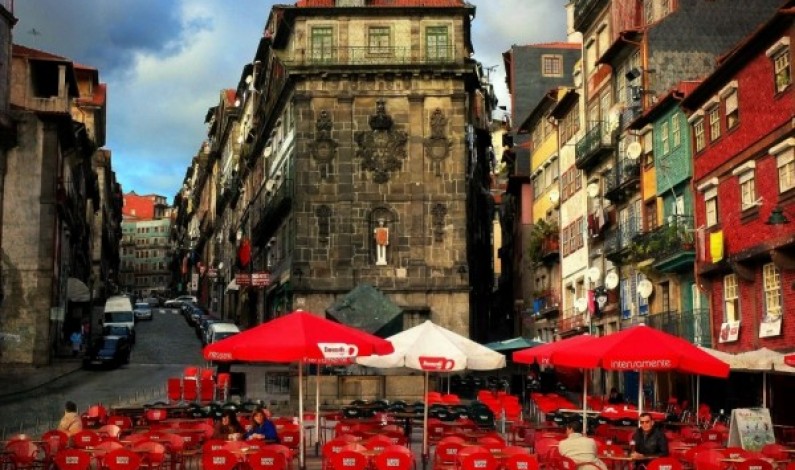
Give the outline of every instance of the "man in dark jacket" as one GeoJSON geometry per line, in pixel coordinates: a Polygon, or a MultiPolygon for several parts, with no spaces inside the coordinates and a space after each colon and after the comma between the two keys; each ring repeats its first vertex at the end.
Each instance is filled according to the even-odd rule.
{"type": "Polygon", "coordinates": [[[636,465],[644,463],[653,458],[669,456],[667,439],[662,429],[656,426],[652,416],[648,413],[642,413],[639,417],[639,422],[640,426],[633,435],[631,456],[637,460],[636,465]]]}

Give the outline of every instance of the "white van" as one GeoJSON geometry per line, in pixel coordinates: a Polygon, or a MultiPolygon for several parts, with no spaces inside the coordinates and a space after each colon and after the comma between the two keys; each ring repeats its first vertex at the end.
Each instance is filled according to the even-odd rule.
{"type": "Polygon", "coordinates": [[[220,322],[218,323],[213,323],[209,325],[207,339],[207,344],[211,344],[227,337],[231,336],[240,332],[240,328],[236,325],[231,323],[224,323],[220,322]]]}
{"type": "Polygon", "coordinates": [[[116,326],[121,326],[128,327],[134,339],[135,335],[135,319],[132,304],[128,296],[112,296],[106,300],[103,318],[103,327],[116,326]]]}

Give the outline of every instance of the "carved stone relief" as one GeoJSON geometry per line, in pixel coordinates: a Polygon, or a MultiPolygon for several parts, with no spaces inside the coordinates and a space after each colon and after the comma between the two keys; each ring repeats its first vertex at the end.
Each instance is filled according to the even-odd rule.
{"type": "Polygon", "coordinates": [[[355,140],[358,146],[356,156],[362,159],[364,169],[372,172],[373,181],[380,184],[389,181],[391,172],[399,170],[406,155],[406,146],[408,138],[406,132],[392,129],[393,125],[392,117],[386,113],[384,100],[378,100],[376,111],[369,119],[370,131],[359,131],[355,133],[355,140]]]}
{"type": "Polygon", "coordinates": [[[324,204],[317,207],[315,214],[317,218],[318,228],[318,237],[321,242],[327,242],[330,236],[330,226],[331,208],[327,205],[324,204]]]}
{"type": "Polygon", "coordinates": [[[434,240],[437,242],[442,242],[444,235],[444,228],[445,218],[447,214],[447,210],[446,206],[438,202],[432,209],[432,216],[433,226],[434,240]]]}
{"type": "Polygon", "coordinates": [[[441,176],[441,163],[449,156],[451,143],[446,134],[447,130],[447,119],[441,109],[437,107],[430,117],[431,136],[425,140],[424,144],[427,154],[433,163],[434,169],[436,176],[441,176]]]}
{"type": "Polygon", "coordinates": [[[333,122],[327,110],[320,111],[316,124],[316,128],[315,139],[309,145],[310,149],[310,153],[319,166],[320,176],[322,179],[326,179],[330,173],[332,161],[336,155],[338,144],[332,137],[333,122]]]}

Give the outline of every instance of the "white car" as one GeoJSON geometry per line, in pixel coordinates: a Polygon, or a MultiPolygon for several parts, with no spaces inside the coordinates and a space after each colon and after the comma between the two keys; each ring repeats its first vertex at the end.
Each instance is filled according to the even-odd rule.
{"type": "Polygon", "coordinates": [[[152,306],[147,302],[139,302],[134,305],[133,312],[136,320],[153,320],[152,306]]]}

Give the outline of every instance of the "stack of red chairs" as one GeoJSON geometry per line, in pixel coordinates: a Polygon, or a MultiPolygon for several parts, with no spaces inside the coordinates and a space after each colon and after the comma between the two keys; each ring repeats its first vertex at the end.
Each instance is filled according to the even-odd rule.
{"type": "Polygon", "coordinates": [[[182,379],[178,377],[172,377],[167,379],[167,397],[170,403],[175,403],[183,401],[183,390],[182,379]]]}

